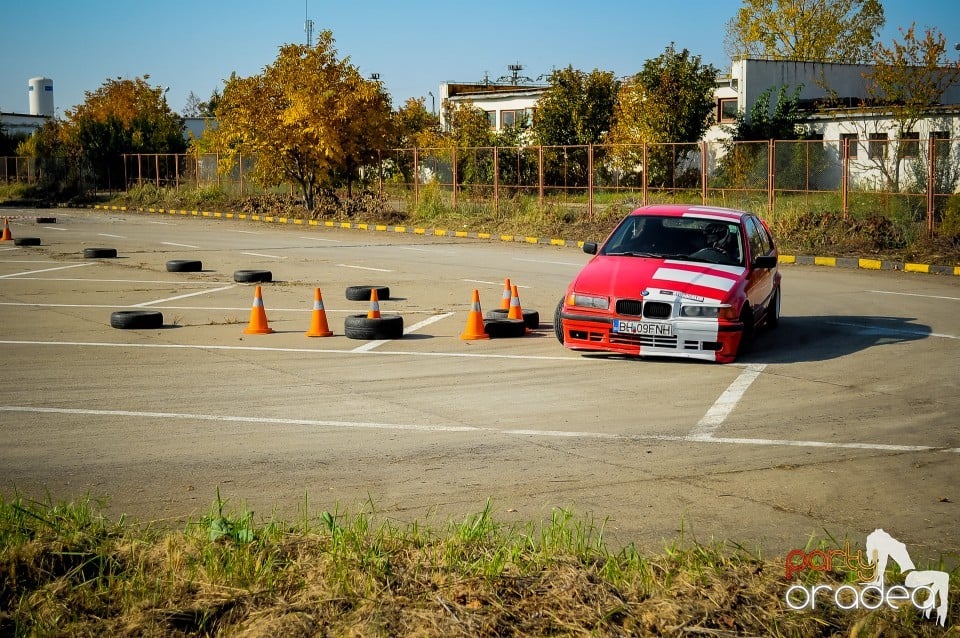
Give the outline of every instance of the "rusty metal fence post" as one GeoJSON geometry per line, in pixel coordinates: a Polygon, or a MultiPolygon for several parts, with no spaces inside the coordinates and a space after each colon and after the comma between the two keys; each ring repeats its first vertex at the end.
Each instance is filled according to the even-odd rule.
{"type": "Polygon", "coordinates": [[[588,182],[587,186],[588,190],[588,219],[592,222],[594,218],[594,166],[593,162],[594,158],[594,148],[592,144],[587,145],[587,174],[588,182]]]}
{"type": "Polygon", "coordinates": [[[641,175],[642,197],[641,202],[643,206],[648,205],[648,191],[647,187],[648,165],[648,153],[647,142],[642,142],[642,171],[641,175]]]}
{"type": "Polygon", "coordinates": [[[935,147],[934,138],[932,135],[928,137],[928,157],[926,197],[927,219],[927,232],[930,237],[934,236],[935,224],[936,188],[935,172],[936,168],[935,147]]]}
{"type": "Polygon", "coordinates": [[[701,160],[700,164],[701,172],[701,204],[706,206],[708,197],[708,157],[709,147],[708,142],[704,140],[701,143],[701,160]]]}
{"type": "Polygon", "coordinates": [[[494,210],[495,213],[499,213],[499,147],[495,146],[493,148],[493,188],[494,210]]]}
{"type": "Polygon", "coordinates": [[[538,149],[538,202],[541,207],[543,206],[544,198],[544,163],[543,146],[539,144],[538,149]]]}
{"type": "Polygon", "coordinates": [[[774,195],[776,174],[775,147],[775,141],[771,139],[768,142],[768,161],[767,184],[767,193],[768,197],[767,206],[767,214],[772,217],[774,212],[774,195]]]}
{"type": "Polygon", "coordinates": [[[849,187],[849,158],[850,160],[849,149],[850,139],[842,139],[841,176],[841,211],[844,218],[847,216],[849,203],[848,201],[849,187]]]}
{"type": "Polygon", "coordinates": [[[458,205],[458,191],[457,184],[458,180],[457,161],[457,152],[456,147],[453,147],[451,155],[452,157],[452,204],[454,209],[456,209],[458,205]]]}

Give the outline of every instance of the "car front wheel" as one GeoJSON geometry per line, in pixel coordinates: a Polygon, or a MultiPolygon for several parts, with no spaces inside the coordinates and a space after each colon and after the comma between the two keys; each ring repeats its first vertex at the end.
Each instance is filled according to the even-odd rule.
{"type": "Polygon", "coordinates": [[[767,314],[766,322],[768,327],[772,329],[776,328],[780,322],[780,315],[781,293],[779,286],[774,294],[774,297],[770,304],[767,314]]]}
{"type": "Polygon", "coordinates": [[[553,320],[553,324],[555,335],[558,340],[563,345],[565,341],[561,315],[564,302],[562,298],[556,307],[553,320]]]}

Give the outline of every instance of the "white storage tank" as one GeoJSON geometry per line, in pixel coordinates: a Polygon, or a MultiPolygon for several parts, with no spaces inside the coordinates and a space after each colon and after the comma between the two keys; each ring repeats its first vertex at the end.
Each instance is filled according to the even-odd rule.
{"type": "Polygon", "coordinates": [[[30,79],[28,84],[29,110],[30,115],[38,115],[50,117],[54,116],[53,80],[45,77],[36,77],[30,79]]]}

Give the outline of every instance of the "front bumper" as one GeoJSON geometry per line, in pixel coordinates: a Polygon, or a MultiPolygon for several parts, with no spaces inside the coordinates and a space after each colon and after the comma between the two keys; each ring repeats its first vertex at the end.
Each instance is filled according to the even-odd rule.
{"type": "Polygon", "coordinates": [[[728,363],[735,361],[743,330],[743,323],[711,319],[675,318],[658,321],[644,320],[646,322],[671,325],[670,336],[642,334],[628,334],[612,332],[614,319],[634,321],[639,317],[608,314],[591,314],[564,307],[561,317],[565,346],[571,349],[617,353],[638,356],[676,357],[728,363]]]}

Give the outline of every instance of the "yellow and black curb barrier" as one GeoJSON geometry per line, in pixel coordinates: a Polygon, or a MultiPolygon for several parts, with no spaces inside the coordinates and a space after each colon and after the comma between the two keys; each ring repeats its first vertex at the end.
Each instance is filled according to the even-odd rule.
{"type": "MultiPolygon", "coordinates": [[[[228,213],[194,210],[131,207],[121,206],[94,205],[88,207],[99,210],[148,213],[223,219],[249,220],[258,222],[398,233],[409,233],[421,235],[491,240],[509,242],[582,248],[584,241],[517,235],[435,229],[411,226],[387,225],[358,222],[346,222],[330,220],[307,220],[299,218],[241,213],[228,213]]],[[[946,266],[874,259],[791,255],[781,254],[778,261],[782,264],[809,265],[870,270],[883,270],[960,276],[960,266],[946,266]]]]}

